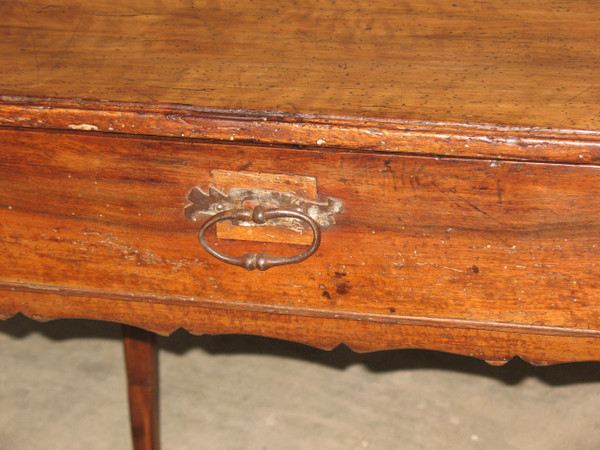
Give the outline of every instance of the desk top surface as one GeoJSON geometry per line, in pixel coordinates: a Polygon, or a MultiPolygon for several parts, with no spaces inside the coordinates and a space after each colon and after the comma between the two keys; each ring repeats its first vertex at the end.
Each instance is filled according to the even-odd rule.
{"type": "Polygon", "coordinates": [[[182,104],[202,107],[386,119],[489,124],[560,129],[600,130],[600,9],[597,1],[512,1],[500,3],[475,1],[386,2],[325,0],[286,1],[104,0],[85,2],[78,0],[22,0],[0,4],[0,95],[82,99],[155,104],[182,104]]]}

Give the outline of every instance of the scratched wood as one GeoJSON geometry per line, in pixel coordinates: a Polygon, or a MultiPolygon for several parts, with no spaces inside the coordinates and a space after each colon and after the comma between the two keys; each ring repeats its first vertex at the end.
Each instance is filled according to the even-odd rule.
{"type": "Polygon", "coordinates": [[[268,336],[295,341],[325,349],[332,349],[344,342],[357,351],[366,351],[407,348],[423,348],[477,357],[494,364],[505,363],[516,355],[537,364],[597,360],[600,349],[600,340],[595,336],[560,334],[549,331],[533,333],[518,327],[508,330],[474,328],[444,323],[429,325],[422,322],[387,322],[380,320],[367,320],[363,317],[347,317],[288,313],[274,310],[248,310],[233,308],[229,305],[202,305],[196,302],[175,301],[124,294],[119,296],[97,292],[87,292],[70,289],[50,289],[30,287],[21,291],[0,282],[0,317],[10,316],[17,310],[38,320],[59,317],[68,309],[70,317],[114,321],[142,327],[167,336],[180,327],[198,334],[212,334],[235,333],[268,336]]]}
{"type": "MultiPolygon", "coordinates": [[[[316,317],[395,324],[465,328],[548,335],[600,337],[597,299],[600,293],[597,239],[600,204],[599,167],[586,166],[435,158],[312,149],[300,149],[113,136],[82,132],[44,132],[6,129],[0,132],[3,150],[0,159],[0,277],[4,290],[79,293],[90,298],[123,298],[152,307],[157,303],[316,317]],[[332,228],[324,231],[319,253],[302,263],[253,273],[219,262],[201,249],[197,241],[198,225],[183,215],[187,195],[194,186],[207,187],[213,182],[211,169],[316,177],[319,194],[343,201],[344,210],[332,228]]],[[[292,245],[222,241],[211,238],[221,250],[237,254],[250,250],[276,254],[294,254],[306,247],[292,245]]],[[[163,330],[178,326],[167,315],[149,319],[145,326],[163,330]]],[[[397,345],[397,340],[358,345],[356,336],[348,338],[363,351],[397,345]]],[[[279,331],[273,335],[307,340],[302,329],[279,331]]],[[[5,315],[18,311],[20,303],[4,303],[5,315]]],[[[67,307],[48,315],[68,316],[74,312],[67,307]]],[[[427,349],[431,339],[413,345],[427,349]]],[[[124,320],[138,326],[134,315],[124,320]]],[[[232,332],[225,325],[219,332],[232,332]]]]}
{"type": "Polygon", "coordinates": [[[170,103],[219,108],[417,120],[600,130],[600,9],[595,1],[522,1],[495,2],[432,0],[418,2],[326,1],[309,0],[298,2],[275,0],[244,1],[132,0],[83,2],[79,0],[24,0],[0,2],[0,95],[75,98],[161,104],[170,103]]]}
{"type": "Polygon", "coordinates": [[[162,106],[108,102],[93,102],[76,99],[64,100],[0,96],[0,126],[91,131],[114,133],[179,137],[207,140],[221,140],[233,142],[258,142],[268,145],[318,146],[327,149],[341,148],[417,155],[486,158],[548,162],[600,164],[600,131],[506,127],[486,124],[456,124],[413,121],[329,117],[271,112],[232,111],[180,105],[162,106]]]}
{"type": "MultiPolygon", "coordinates": [[[[0,3],[0,320],[21,312],[38,320],[72,317],[114,321],[166,335],[181,327],[195,333],[247,333],[292,340],[328,349],[343,343],[358,351],[417,348],[454,352],[501,364],[517,355],[538,364],[600,359],[598,215],[600,211],[600,10],[596,2],[510,0],[504,3],[438,0],[420,2],[300,1],[98,0],[21,0],[0,3]],[[258,188],[278,175],[310,181],[310,199],[332,197],[345,204],[333,227],[324,231],[319,252],[300,264],[251,273],[220,262],[203,251],[196,238],[199,225],[182,214],[191,188],[236,187],[210,174],[235,172],[258,188]]],[[[139,448],[158,448],[156,348],[150,333],[126,327],[125,339],[134,439],[139,448]]],[[[221,239],[211,233],[213,245],[234,255],[252,251],[291,256],[307,248],[289,242],[271,243],[221,239]]]]}

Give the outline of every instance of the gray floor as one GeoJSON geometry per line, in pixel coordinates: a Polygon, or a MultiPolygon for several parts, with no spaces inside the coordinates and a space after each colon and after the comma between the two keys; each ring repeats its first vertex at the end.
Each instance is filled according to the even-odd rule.
{"type": "MultiPolygon", "coordinates": [[[[329,353],[290,343],[244,336],[196,337],[180,331],[167,339],[160,339],[162,444],[164,449],[540,449],[600,449],[600,363],[571,364],[549,367],[533,367],[517,359],[503,367],[492,367],[474,359],[423,351],[397,351],[358,355],[342,347],[329,353]]],[[[0,449],[130,449],[123,362],[118,325],[88,321],[59,321],[41,324],[19,316],[0,324],[0,449]]]]}

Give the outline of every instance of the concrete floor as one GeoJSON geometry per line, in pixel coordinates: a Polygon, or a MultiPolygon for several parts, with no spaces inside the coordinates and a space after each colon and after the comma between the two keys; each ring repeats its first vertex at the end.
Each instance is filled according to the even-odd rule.
{"type": "MultiPolygon", "coordinates": [[[[162,445],[164,449],[494,449],[600,449],[600,363],[584,363],[536,368],[516,359],[503,367],[492,367],[475,359],[424,351],[393,351],[358,355],[343,347],[327,352],[275,340],[244,336],[196,337],[181,331],[160,341],[162,445]]],[[[29,449],[130,449],[124,370],[118,325],[91,321],[59,321],[41,324],[19,316],[0,324],[0,449],[29,449]]]]}

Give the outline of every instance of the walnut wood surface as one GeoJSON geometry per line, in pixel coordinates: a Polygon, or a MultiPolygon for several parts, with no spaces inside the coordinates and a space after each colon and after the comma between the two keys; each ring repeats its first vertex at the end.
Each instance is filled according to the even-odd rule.
{"type": "Polygon", "coordinates": [[[160,446],[159,429],[159,401],[158,368],[158,352],[155,334],[126,324],[122,328],[123,336],[123,343],[128,383],[128,389],[133,445],[134,450],[159,450],[160,446]]]}
{"type": "Polygon", "coordinates": [[[23,97],[0,97],[0,126],[75,130],[191,138],[198,139],[303,146],[337,149],[341,148],[436,156],[465,157],[572,163],[600,163],[600,131],[576,131],[535,128],[502,127],[493,125],[436,123],[431,122],[329,117],[311,114],[284,114],[272,112],[253,113],[248,111],[222,110],[177,105],[165,106],[72,100],[46,100],[23,97]]]}
{"type": "MultiPolygon", "coordinates": [[[[0,320],[21,313],[36,319],[86,318],[123,323],[134,446],[139,449],[158,449],[158,376],[155,332],[166,335],[181,327],[198,334],[246,333],[292,340],[329,350],[343,343],[358,351],[418,348],[460,353],[501,365],[515,356],[540,364],[600,359],[600,272],[598,247],[600,200],[600,9],[594,1],[453,2],[448,0],[417,2],[132,0],[20,0],[0,3],[0,320]],[[200,225],[182,214],[191,188],[211,186],[213,170],[314,177],[320,198],[332,197],[345,204],[333,227],[324,231],[318,254],[299,264],[251,273],[216,260],[201,249],[196,234],[200,225]]],[[[211,236],[213,244],[231,255],[254,251],[291,256],[307,248],[294,244],[230,241],[211,236]]]]}
{"type": "Polygon", "coordinates": [[[42,97],[77,98],[159,104],[172,103],[217,108],[445,122],[482,123],[563,129],[600,130],[600,11],[596,1],[529,1],[490,2],[441,0],[416,2],[326,1],[263,1],[131,0],[83,2],[79,0],[19,0],[0,3],[0,94],[42,97]]]}
{"type": "Polygon", "coordinates": [[[313,315],[296,311],[281,311],[276,308],[254,309],[235,308],[232,304],[214,302],[207,304],[192,301],[155,298],[127,293],[79,292],[75,290],[32,286],[11,286],[2,282],[0,286],[2,297],[0,304],[0,318],[7,318],[19,311],[37,320],[45,320],[63,316],[67,310],[70,317],[112,321],[130,324],[166,335],[181,327],[195,334],[251,334],[290,340],[325,349],[332,349],[343,343],[360,352],[391,349],[416,348],[442,351],[477,357],[496,364],[503,363],[518,355],[527,361],[537,364],[597,360],[600,352],[600,338],[582,333],[558,334],[552,329],[529,330],[525,328],[481,329],[464,324],[439,321],[428,324],[416,320],[400,321],[369,320],[363,317],[346,317],[329,314],[313,315]]]}
{"type": "MultiPolygon", "coordinates": [[[[600,291],[597,242],[600,202],[597,166],[421,157],[402,155],[257,146],[107,135],[85,132],[50,132],[4,129],[0,134],[3,144],[0,168],[0,234],[3,300],[0,311],[6,317],[19,311],[42,317],[93,317],[133,324],[164,333],[181,326],[198,333],[254,332],[329,347],[345,342],[362,351],[408,346],[449,350],[501,361],[517,353],[535,362],[595,359],[600,326],[596,300],[600,291]],[[195,186],[207,189],[214,169],[316,176],[319,194],[344,201],[344,210],[332,228],[325,230],[319,254],[300,264],[254,274],[219,262],[201,250],[196,235],[199,226],[182,215],[188,192],[195,186]],[[513,334],[536,343],[535,347],[491,345],[500,334],[506,344],[513,334]],[[555,342],[572,343],[571,352],[556,346],[555,342]],[[193,321],[208,310],[214,319],[193,321]],[[333,328],[316,332],[313,327],[324,323],[333,328]],[[29,301],[37,292],[40,303],[29,301]],[[365,337],[366,328],[375,334],[365,337]]],[[[218,241],[220,247],[238,255],[248,250],[296,254],[298,246],[218,241]]]]}

